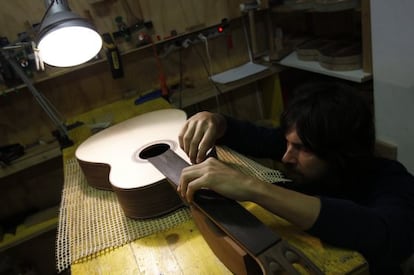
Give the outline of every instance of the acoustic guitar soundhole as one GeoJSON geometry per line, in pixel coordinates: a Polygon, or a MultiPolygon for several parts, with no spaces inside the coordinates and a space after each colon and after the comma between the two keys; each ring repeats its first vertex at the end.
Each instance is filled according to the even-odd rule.
{"type": "Polygon", "coordinates": [[[169,148],[170,150],[170,145],[169,145],[165,143],[158,143],[149,146],[145,148],[139,153],[139,157],[142,159],[146,159],[160,155],[167,151],[169,148]]]}

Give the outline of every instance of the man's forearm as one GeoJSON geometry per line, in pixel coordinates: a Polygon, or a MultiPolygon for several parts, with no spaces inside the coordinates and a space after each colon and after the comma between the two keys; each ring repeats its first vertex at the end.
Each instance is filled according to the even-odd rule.
{"type": "Polygon", "coordinates": [[[258,184],[253,197],[253,201],[273,213],[283,218],[305,230],[310,229],[319,216],[321,205],[320,199],[316,197],[307,195],[294,191],[275,185],[265,183],[263,184],[258,184]]]}

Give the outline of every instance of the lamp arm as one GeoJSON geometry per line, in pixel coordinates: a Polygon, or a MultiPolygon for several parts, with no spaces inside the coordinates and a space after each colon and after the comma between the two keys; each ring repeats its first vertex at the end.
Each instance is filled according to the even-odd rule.
{"type": "Polygon", "coordinates": [[[68,131],[65,125],[57,114],[56,109],[35,87],[32,82],[32,80],[28,78],[24,72],[14,59],[4,50],[0,48],[0,53],[2,54],[18,76],[26,85],[29,90],[32,94],[35,99],[41,107],[47,114],[54,124],[62,137],[68,140],[68,131]]]}
{"type": "Polygon", "coordinates": [[[68,3],[67,0],[44,0],[45,7],[47,7],[47,11],[45,14],[46,16],[49,12],[51,13],[55,13],[63,11],[70,11],[70,8],[68,3]]]}

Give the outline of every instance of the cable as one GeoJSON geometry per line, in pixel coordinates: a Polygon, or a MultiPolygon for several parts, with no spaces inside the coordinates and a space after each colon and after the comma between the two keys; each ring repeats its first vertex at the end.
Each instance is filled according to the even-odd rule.
{"type": "Polygon", "coordinates": [[[182,50],[180,47],[179,52],[179,84],[180,82],[179,89],[179,108],[182,109],[183,103],[182,105],[183,89],[183,69],[182,54],[182,50]]]}
{"type": "Polygon", "coordinates": [[[208,59],[209,67],[209,74],[210,76],[213,75],[212,65],[211,58],[209,50],[208,41],[207,37],[205,37],[201,32],[200,34],[199,32],[198,37],[205,45],[206,53],[208,59]]]}
{"type": "Polygon", "coordinates": [[[242,16],[242,20],[243,28],[244,33],[247,46],[249,57],[250,62],[254,62],[254,59],[252,49],[251,50],[249,35],[247,29],[245,16],[242,16]]]}
{"type": "Polygon", "coordinates": [[[57,0],[52,0],[49,4],[39,24],[37,25],[41,26],[42,25],[50,10],[53,5],[57,0]]]}
{"type": "Polygon", "coordinates": [[[205,61],[200,53],[197,48],[198,47],[192,47],[196,53],[199,57],[207,74],[209,81],[212,83],[215,88],[217,93],[216,92],[215,96],[217,107],[217,111],[220,112],[220,104],[219,100],[218,95],[222,95],[223,93],[217,84],[211,78],[211,76],[207,67],[207,65],[205,61]]]}

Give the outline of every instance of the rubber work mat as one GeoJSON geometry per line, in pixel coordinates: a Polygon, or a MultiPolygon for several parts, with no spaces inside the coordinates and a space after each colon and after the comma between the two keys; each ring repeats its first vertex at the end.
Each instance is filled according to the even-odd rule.
{"type": "MultiPolygon", "coordinates": [[[[160,218],[144,220],[134,220],[125,216],[117,200],[115,192],[99,190],[89,186],[75,158],[65,160],[64,167],[65,178],[59,215],[59,221],[56,245],[57,271],[60,272],[68,268],[73,263],[92,258],[100,254],[99,252],[111,250],[135,240],[173,227],[191,218],[188,208],[182,208],[160,218]]],[[[227,163],[234,168],[267,182],[275,182],[284,180],[280,172],[266,167],[252,160],[225,147],[217,147],[217,157],[227,163]]]]}

